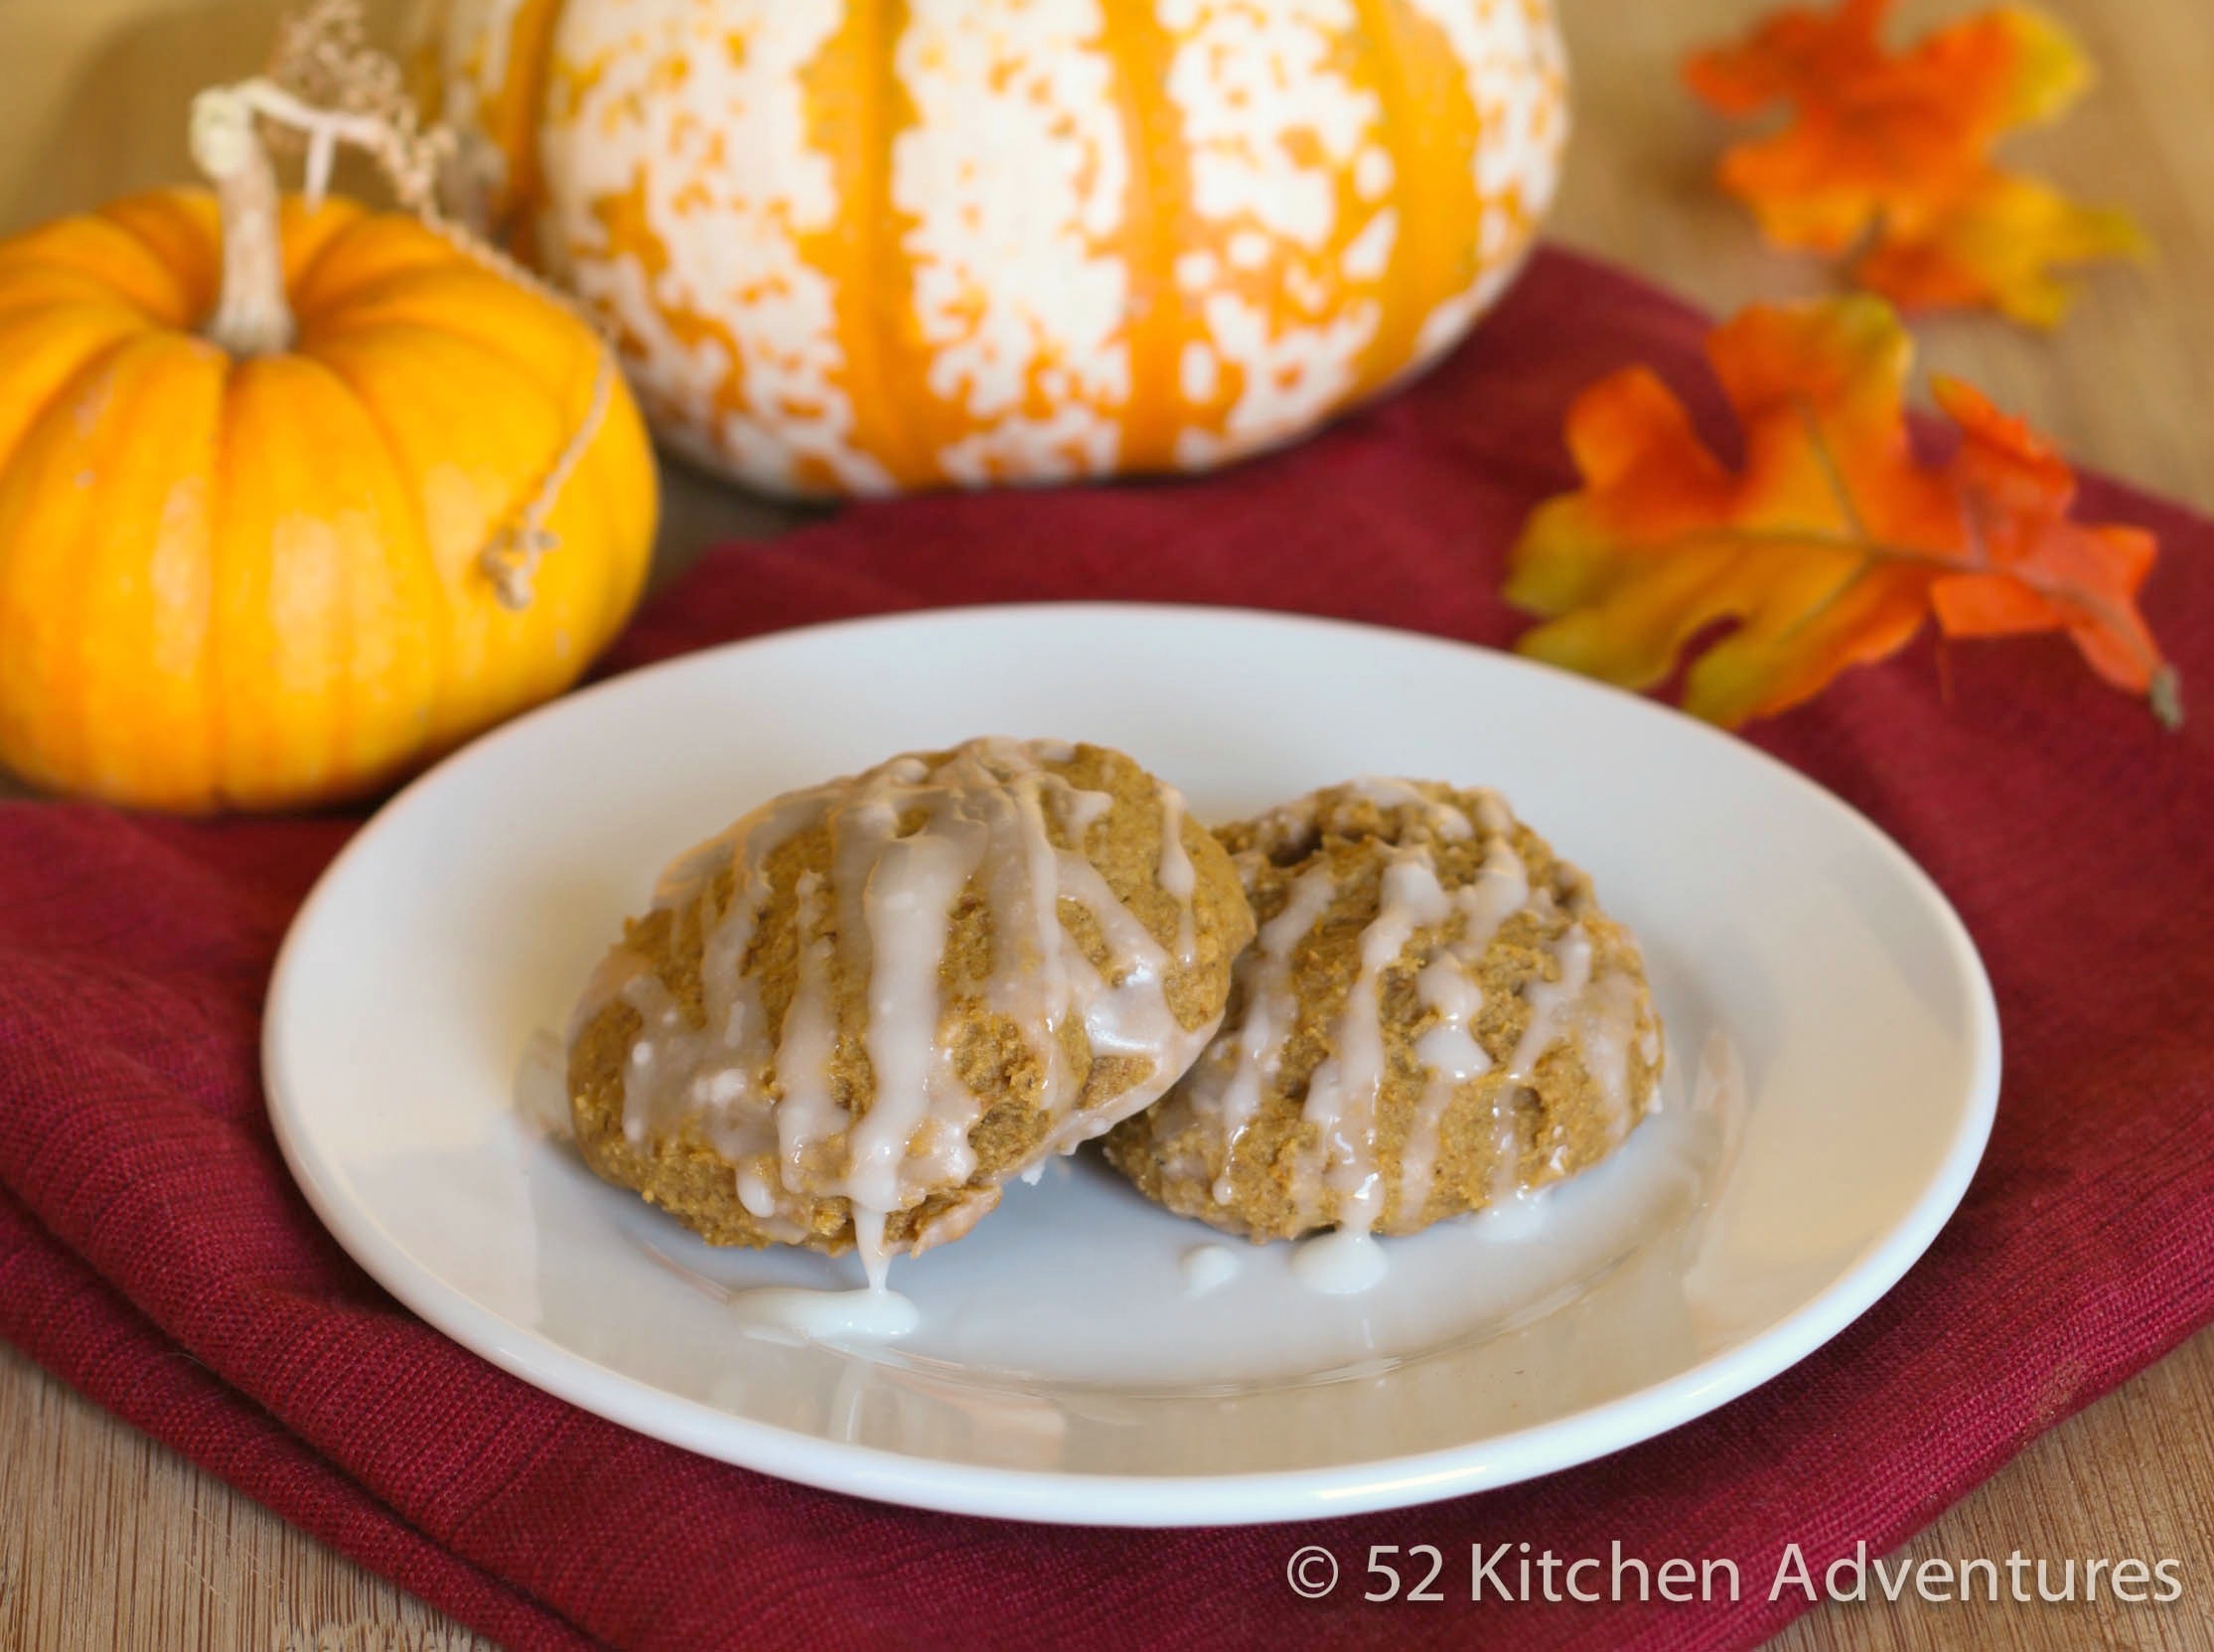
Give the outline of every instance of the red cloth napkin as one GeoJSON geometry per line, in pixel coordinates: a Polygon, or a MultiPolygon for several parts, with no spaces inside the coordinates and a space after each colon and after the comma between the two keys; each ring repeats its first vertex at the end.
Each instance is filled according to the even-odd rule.
{"type": "MultiPolygon", "coordinates": [[[[1708,1419],[1579,1471],[1431,1508],[1290,1527],[1153,1533],[1024,1527],[887,1508],[781,1483],[644,1439],[539,1394],[463,1351],[395,1306],[327,1238],[284,1173],[263,1113],[255,1051],[266,971],[295,905],[354,825],[345,819],[192,825],[48,804],[0,807],[0,1334],[97,1401],[331,1543],[512,1646],[776,1647],[806,1644],[1463,1644],[1479,1632],[1535,1647],[1750,1645],[1806,1607],[1803,1593],[1766,1598],[1781,1548],[1796,1541],[1816,1571],[1859,1542],[1889,1551],[2045,1429],[2214,1319],[2214,706],[2174,736],[2048,641],[1958,648],[1947,691],[1927,650],[1864,671],[1753,738],[1875,817],[1955,899],[1990,963],[2008,1043],[2004,1093],[1991,1152],[1960,1214],[1909,1277],[1827,1350],[1708,1419]],[[1467,1603],[1470,1543],[1605,1557],[1617,1539],[1628,1556],[1734,1559],[1745,1598],[1693,1605],[1467,1603]],[[1371,1544],[1443,1548],[1445,1604],[1363,1604],[1371,1544]],[[1284,1564],[1305,1543],[1333,1550],[1345,1580],[1321,1603],[1293,1597],[1284,1564]]],[[[653,604],[617,649],[616,668],[800,622],[935,604],[1086,596],[1250,604],[1355,617],[1502,644],[1518,625],[1496,596],[1503,553],[1530,503],[1570,484],[1557,433],[1571,394],[1615,367],[1645,360],[1718,413],[1698,355],[1702,318],[1625,277],[1549,253],[1475,342],[1420,384],[1310,445],[1202,483],[877,504],[766,545],[725,548],[653,604]]],[[[2147,605],[2190,689],[2214,678],[2214,526],[2112,486],[2092,487],[2088,512],[2156,528],[2166,545],[2147,605]]]]}

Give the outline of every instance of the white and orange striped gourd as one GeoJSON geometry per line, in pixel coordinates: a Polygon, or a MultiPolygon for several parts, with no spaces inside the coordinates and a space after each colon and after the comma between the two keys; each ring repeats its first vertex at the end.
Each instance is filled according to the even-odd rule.
{"type": "Polygon", "coordinates": [[[636,387],[665,438],[715,470],[781,494],[835,494],[1203,469],[1297,436],[1451,347],[1499,293],[1528,247],[1554,187],[1567,118],[1563,65],[1550,0],[446,0],[435,38],[445,115],[468,138],[469,178],[488,216],[615,329],[636,387]]]}

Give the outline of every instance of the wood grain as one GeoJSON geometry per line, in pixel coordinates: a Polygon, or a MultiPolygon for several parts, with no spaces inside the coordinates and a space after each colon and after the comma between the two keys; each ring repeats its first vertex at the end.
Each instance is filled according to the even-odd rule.
{"type": "MultiPolygon", "coordinates": [[[[348,1652],[476,1652],[490,1643],[293,1529],[0,1348],[0,1648],[244,1647],[348,1652]]],[[[2050,340],[1976,318],[1922,327],[1928,363],[1971,378],[2042,425],[2085,462],[2214,510],[2214,9],[2204,0],[2045,0],[2087,40],[2106,75],[2099,94],[2061,129],[2022,140],[2015,152],[2085,196],[2130,206],[2160,247],[2155,265],[2094,275],[2076,316],[2050,340]]],[[[2173,1606],[1877,1604],[1823,1607],[1773,1643],[1792,1652],[1841,1649],[2214,1648],[2214,1331],[2051,1432],[1905,1548],[1912,1557],[2174,1557],[2183,1563],[2186,1596],[2173,1606]]],[[[1821,267],[1761,249],[1741,213],[1707,183],[1720,130],[1680,92],[1674,67],[1688,47],[1743,27],[1762,0],[1563,0],[1579,76],[1580,133],[1556,225],[1558,234],[1716,307],[1824,289],[1821,267]]],[[[0,98],[0,230],[181,175],[185,102],[197,86],[251,71],[263,52],[276,0],[0,0],[0,63],[36,66],[0,98]]],[[[666,579],[714,541],[777,531],[791,515],[672,471],[657,575],[666,579]]],[[[1909,27],[1966,10],[1966,0],[1909,0],[1909,27]]]]}

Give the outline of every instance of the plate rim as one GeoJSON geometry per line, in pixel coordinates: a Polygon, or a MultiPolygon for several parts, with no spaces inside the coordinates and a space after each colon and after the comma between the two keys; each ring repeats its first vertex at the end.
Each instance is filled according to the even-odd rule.
{"type": "Polygon", "coordinates": [[[1371,1512],[1442,1500],[1571,1469],[1694,1422],[1803,1362],[1855,1321],[1902,1280],[1952,1219],[1979,1168],[1996,1118],[2003,1045],[1993,989],[1969,930],[1937,882],[1885,831],[1853,805],[1770,753],[1661,702],[1494,647],[1371,622],[1230,605],[1078,601],[973,604],[873,614],[777,629],[691,651],[603,678],[541,704],[454,750],[383,801],[324,868],[288,924],[266,987],[259,1051],[265,1108],[284,1163],[323,1228],[377,1284],[441,1334],[522,1382],[604,1420],[682,1449],[812,1487],[929,1511],[1047,1524],[1149,1528],[1277,1523],[1371,1512]],[[450,770],[587,702],[631,691],[660,675],[698,669],[734,652],[832,633],[987,623],[1041,619],[1197,620],[1347,633],[1459,655],[1478,654],[1721,745],[1838,811],[1930,909],[1967,995],[1971,1076],[1961,1120],[1933,1175],[1904,1217],[1855,1256],[1829,1284],[1750,1337],[1657,1383],[1518,1429],[1414,1454],[1327,1466],[1185,1475],[1124,1475],[949,1462],[826,1437],[736,1415],[660,1388],[505,1319],[414,1259],[339,1191],[307,1138],[281,1045],[305,935],[347,867],[450,770]]]}

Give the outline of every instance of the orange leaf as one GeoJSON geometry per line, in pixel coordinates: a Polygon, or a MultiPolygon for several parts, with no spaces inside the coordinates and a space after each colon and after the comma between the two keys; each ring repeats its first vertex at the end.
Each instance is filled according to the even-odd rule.
{"type": "Polygon", "coordinates": [[[1987,306],[2030,327],[2051,328],[2064,318],[2073,290],[2053,273],[2055,265],[2079,263],[2105,256],[2142,257],[2148,246],[2133,220],[2119,211],[2081,206],[2039,181],[1993,172],[1955,203],[1949,213],[1918,232],[1892,225],[1870,246],[1853,271],[1857,282],[1911,309],[1987,306]]]}
{"type": "Polygon", "coordinates": [[[1743,431],[1743,462],[1729,467],[1699,439],[1681,400],[1648,370],[1629,369],[1591,388],[1571,408],[1565,435],[1584,487],[1538,508],[1511,557],[1508,599],[1547,620],[1520,639],[1522,652],[1627,686],[1646,689],[1669,677],[1695,640],[1724,621],[1735,627],[1697,653],[1686,677],[1686,709],[1730,726],[1809,700],[1845,669],[1896,653],[1933,617],[1950,637],[2064,632],[2104,678],[2149,698],[2164,722],[2181,720],[2176,683],[2135,603],[2157,549],[2145,532],[2074,521],[2077,478],[2052,447],[1963,383],[1940,380],[1935,394],[1961,433],[1956,451],[1940,464],[1916,456],[1904,408],[1913,346],[1895,313],[1878,298],[1854,297],[1799,306],[1751,308],[1711,336],[1707,353],[1743,431]]]}
{"type": "Polygon", "coordinates": [[[1907,51],[1891,51],[1880,39],[1893,0],[1843,0],[1834,12],[1793,7],[1775,14],[1739,43],[1696,56],[1686,67],[1692,89],[1717,111],[1740,118],[1785,103],[1793,116],[1778,133],[1726,150],[1719,170],[1723,185],[1750,205],[1765,234],[1779,245],[1841,255],[1862,246],[1854,280],[1909,307],[1990,306],[2030,325],[2052,325],[2064,311],[2068,294],[2054,270],[2100,257],[2142,253],[2143,239],[2126,215],[2078,206],[2044,184],[2003,171],[1992,159],[1997,141],[2015,127],[2058,118],[2090,84],[2089,64],[2065,31],[2032,10],[2005,6],[1932,33],[1907,51]]]}

